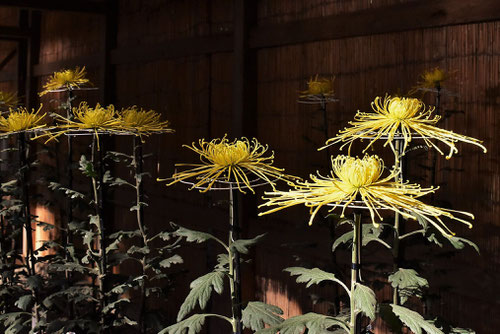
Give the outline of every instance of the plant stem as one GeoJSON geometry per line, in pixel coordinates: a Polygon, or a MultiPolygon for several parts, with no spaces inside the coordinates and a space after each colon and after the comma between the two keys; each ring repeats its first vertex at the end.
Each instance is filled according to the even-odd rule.
{"type": "Polygon", "coordinates": [[[107,303],[105,292],[105,288],[107,272],[106,240],[106,234],[102,215],[103,213],[103,163],[101,151],[97,149],[96,141],[97,141],[96,134],[94,134],[92,138],[92,159],[93,169],[95,173],[92,177],[92,181],[94,196],[94,200],[95,214],[98,219],[97,227],[98,231],[97,236],[100,252],[98,267],[99,275],[100,277],[98,281],[99,292],[100,296],[99,300],[100,304],[100,318],[101,332],[106,333],[104,329],[105,323],[104,309],[107,303]]]}
{"type": "Polygon", "coordinates": [[[240,229],[238,215],[238,189],[233,189],[231,185],[229,203],[229,220],[230,224],[229,243],[228,256],[229,254],[229,268],[231,300],[233,323],[232,321],[233,330],[233,334],[242,334],[241,309],[241,289],[240,256],[238,251],[232,247],[233,242],[239,239],[240,229]]]}
{"type": "MultiPolygon", "coordinates": [[[[394,232],[393,251],[393,271],[395,272],[399,269],[400,253],[400,223],[402,216],[398,213],[396,213],[395,216],[394,232]]],[[[396,139],[395,143],[395,147],[397,156],[395,160],[395,167],[398,171],[395,177],[395,181],[400,183],[404,182],[403,169],[403,163],[402,161],[404,152],[403,151],[403,146],[402,139],[396,139]]],[[[393,304],[399,305],[399,296],[397,288],[393,288],[393,304]]]]}
{"type": "MultiPolygon", "coordinates": [[[[73,209],[71,195],[67,199],[67,214],[66,231],[63,237],[63,245],[67,260],[70,260],[67,251],[67,246],[71,244],[71,237],[69,229],[69,226],[73,219],[73,209]]],[[[73,174],[72,170],[73,162],[73,136],[67,136],[67,143],[68,147],[67,158],[67,188],[73,190],[73,174]]],[[[72,109],[73,91],[68,89],[67,110],[67,118],[72,121],[74,117],[72,109]]],[[[66,276],[69,281],[70,274],[67,270],[66,276]]]]}
{"type": "MultiPolygon", "coordinates": [[[[32,276],[36,275],[36,258],[34,254],[34,248],[32,235],[31,216],[30,209],[28,177],[29,168],[28,155],[28,149],[26,141],[26,136],[25,132],[20,132],[18,135],[19,163],[19,172],[21,188],[21,196],[23,204],[24,227],[26,236],[26,242],[27,248],[25,260],[28,276],[32,276]]],[[[38,303],[36,290],[32,288],[32,294],[35,302],[32,311],[32,329],[34,329],[38,322],[38,303]]]]}
{"type": "MultiPolygon", "coordinates": [[[[432,164],[431,169],[431,185],[435,186],[436,182],[437,176],[436,177],[437,157],[437,152],[434,150],[432,150],[431,157],[432,164]]],[[[441,103],[441,85],[437,82],[436,88],[437,92],[436,94],[435,107],[435,111],[436,115],[440,115],[441,103]]],[[[433,192],[431,195],[431,204],[434,204],[435,200],[435,195],[433,192]]]]}
{"type": "MultiPolygon", "coordinates": [[[[144,213],[142,205],[144,196],[142,181],[143,165],[143,157],[142,142],[140,137],[134,136],[133,143],[135,175],[136,203],[136,211],[138,228],[141,234],[143,247],[147,247],[148,245],[147,235],[144,223],[144,213]]],[[[145,319],[146,301],[146,286],[147,278],[146,268],[147,256],[145,253],[141,261],[143,279],[141,282],[141,297],[139,313],[139,319],[138,323],[141,333],[141,334],[145,334],[147,330],[145,319]]]]}
{"type": "Polygon", "coordinates": [[[351,296],[350,305],[350,334],[359,334],[361,328],[359,318],[356,311],[356,306],[354,302],[354,291],[359,278],[360,260],[359,254],[361,246],[361,213],[354,213],[354,223],[353,238],[351,258],[351,289],[350,298],[351,296]]]}

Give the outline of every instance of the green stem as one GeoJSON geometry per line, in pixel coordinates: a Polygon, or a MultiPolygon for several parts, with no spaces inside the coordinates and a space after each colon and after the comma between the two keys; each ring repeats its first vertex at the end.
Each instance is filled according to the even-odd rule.
{"type": "MultiPolygon", "coordinates": [[[[26,237],[27,250],[25,259],[28,276],[36,276],[36,258],[34,252],[34,248],[32,234],[31,217],[29,196],[28,173],[30,168],[28,158],[28,149],[26,141],[26,135],[23,131],[18,134],[19,156],[19,169],[23,206],[24,226],[26,237]]],[[[35,302],[32,311],[32,315],[33,319],[32,324],[33,331],[39,320],[38,309],[38,298],[36,289],[31,290],[35,302]]]]}
{"type": "MultiPolygon", "coordinates": [[[[146,229],[144,223],[144,213],[142,205],[143,199],[144,197],[142,181],[143,161],[142,140],[136,136],[134,138],[134,155],[135,177],[136,185],[135,183],[136,195],[136,214],[138,227],[141,234],[143,247],[147,247],[148,243],[146,229]]],[[[141,260],[142,271],[143,279],[140,287],[141,291],[141,295],[138,324],[141,334],[145,334],[147,330],[145,319],[146,303],[146,283],[148,279],[146,270],[147,262],[147,255],[145,254],[141,260]]]]}
{"type": "Polygon", "coordinates": [[[231,299],[232,317],[232,324],[233,334],[242,334],[241,309],[241,288],[240,265],[240,256],[237,250],[232,247],[233,242],[239,239],[238,208],[237,198],[238,194],[238,190],[231,187],[229,202],[229,216],[230,226],[228,254],[229,256],[229,275],[231,299]]]}
{"type": "MultiPolygon", "coordinates": [[[[393,252],[393,270],[394,272],[398,271],[399,267],[400,255],[400,223],[402,218],[400,214],[396,212],[395,217],[394,231],[393,252]]],[[[396,155],[395,163],[395,167],[398,171],[395,177],[395,181],[402,183],[404,182],[403,169],[403,163],[402,161],[404,153],[403,150],[403,144],[401,139],[396,139],[395,144],[396,155]]],[[[399,296],[398,289],[394,287],[392,299],[394,305],[399,305],[399,296]]]]}
{"type": "Polygon", "coordinates": [[[355,212],[354,217],[354,221],[353,240],[351,258],[351,278],[350,301],[350,334],[356,334],[360,333],[360,325],[356,310],[356,306],[353,297],[355,288],[358,281],[359,274],[360,260],[359,254],[361,245],[361,214],[355,212]]]}
{"type": "Polygon", "coordinates": [[[99,277],[98,284],[100,299],[99,297],[100,320],[101,332],[105,333],[104,326],[106,325],[104,313],[103,311],[107,303],[105,292],[105,287],[107,272],[106,240],[105,228],[102,215],[103,211],[103,166],[102,155],[96,144],[97,140],[95,133],[92,138],[92,159],[93,169],[95,174],[92,177],[92,182],[94,197],[95,214],[98,218],[97,229],[97,237],[99,245],[99,261],[98,265],[99,277]]]}

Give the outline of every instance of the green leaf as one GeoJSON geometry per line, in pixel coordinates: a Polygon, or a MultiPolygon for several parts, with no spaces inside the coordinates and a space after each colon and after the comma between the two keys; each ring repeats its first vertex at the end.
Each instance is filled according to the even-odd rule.
{"type": "Polygon", "coordinates": [[[452,245],[455,249],[462,249],[465,247],[465,243],[466,244],[474,248],[479,255],[480,253],[480,251],[478,246],[473,242],[467,239],[454,236],[450,238],[447,238],[448,240],[452,245]]]}
{"type": "Polygon", "coordinates": [[[391,283],[392,287],[397,289],[400,295],[401,301],[404,304],[410,296],[414,295],[420,297],[421,297],[421,292],[423,288],[428,288],[429,285],[427,279],[420,277],[416,271],[412,269],[399,268],[399,270],[388,277],[388,281],[391,283]]]}
{"type": "Polygon", "coordinates": [[[27,311],[28,308],[31,304],[33,300],[33,296],[31,295],[23,295],[25,296],[21,296],[15,303],[15,306],[23,310],[23,311],[27,311]]]}
{"type": "MultiPolygon", "coordinates": [[[[362,246],[366,246],[369,243],[373,241],[380,243],[390,250],[390,246],[379,237],[382,231],[382,228],[376,227],[372,224],[362,224],[362,246]]],[[[353,238],[354,232],[350,231],[336,239],[332,246],[332,253],[342,244],[351,244],[353,238]]]]}
{"type": "Polygon", "coordinates": [[[159,332],[158,334],[195,334],[201,331],[203,325],[205,321],[205,318],[210,315],[204,314],[195,314],[188,318],[175,324],[168,327],[159,332]]]}
{"type": "Polygon", "coordinates": [[[343,329],[347,332],[349,332],[348,325],[343,321],[334,317],[313,313],[309,313],[289,318],[278,325],[256,331],[255,334],[274,334],[278,333],[283,334],[302,334],[307,329],[307,334],[324,334],[327,329],[331,327],[339,327],[343,329]]]}
{"type": "Polygon", "coordinates": [[[298,283],[307,283],[306,287],[309,288],[311,285],[320,283],[327,280],[336,282],[343,286],[344,286],[343,282],[338,279],[334,274],[326,272],[318,268],[309,269],[300,267],[291,267],[283,270],[289,272],[291,276],[298,276],[295,281],[298,283]]]}
{"type": "Polygon", "coordinates": [[[193,242],[200,243],[205,242],[211,239],[214,240],[219,241],[216,237],[208,233],[188,229],[183,227],[179,227],[173,234],[181,237],[185,237],[187,242],[193,242]]]}
{"type": "Polygon", "coordinates": [[[437,238],[435,234],[436,233],[431,233],[427,238],[429,242],[433,242],[434,243],[440,247],[443,247],[443,245],[437,238]]]}
{"type": "Polygon", "coordinates": [[[433,324],[427,321],[418,313],[402,306],[391,304],[392,310],[399,318],[410,330],[416,334],[422,334],[424,330],[426,334],[445,334],[433,324]]]}
{"type": "Polygon", "coordinates": [[[265,235],[266,234],[261,234],[252,239],[240,239],[236,240],[231,244],[231,248],[236,250],[240,253],[244,254],[248,254],[249,250],[248,248],[259,242],[265,235]]]}
{"type": "Polygon", "coordinates": [[[265,328],[265,324],[272,326],[280,324],[283,320],[279,315],[283,315],[283,311],[278,307],[273,305],[269,305],[262,302],[249,302],[245,308],[242,312],[242,321],[244,326],[253,330],[254,331],[259,330],[265,328]]]}
{"type": "Polygon", "coordinates": [[[79,162],[79,169],[85,176],[94,178],[97,177],[97,174],[94,169],[92,162],[88,161],[84,155],[82,155],[79,162]]]}
{"type": "Polygon", "coordinates": [[[177,321],[181,320],[191,311],[195,308],[196,304],[199,304],[200,308],[204,310],[213,290],[214,290],[219,294],[221,294],[223,290],[223,283],[224,273],[214,271],[198,278],[192,282],[190,286],[191,290],[190,292],[181,306],[177,317],[177,321]]]}
{"type": "Polygon", "coordinates": [[[375,320],[376,303],[376,299],[375,294],[372,289],[366,286],[356,282],[352,297],[356,310],[358,310],[363,313],[372,320],[375,320]]]}
{"type": "Polygon", "coordinates": [[[159,264],[161,268],[168,268],[172,265],[175,264],[179,264],[183,263],[183,259],[178,255],[174,255],[169,258],[162,260],[159,264]]]}
{"type": "Polygon", "coordinates": [[[229,261],[229,257],[228,254],[224,253],[220,254],[218,254],[217,259],[218,264],[215,266],[216,270],[227,272],[228,270],[229,261]]]}

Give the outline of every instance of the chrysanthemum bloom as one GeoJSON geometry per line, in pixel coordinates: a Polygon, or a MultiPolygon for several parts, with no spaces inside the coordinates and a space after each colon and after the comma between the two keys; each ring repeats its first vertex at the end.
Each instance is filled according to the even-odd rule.
{"type": "Polygon", "coordinates": [[[169,127],[169,120],[160,121],[161,115],[153,110],[145,110],[136,106],[133,106],[122,110],[120,119],[121,119],[123,129],[139,136],[147,136],[156,133],[173,133],[175,131],[169,127]]]}
{"type": "Polygon", "coordinates": [[[328,140],[325,147],[338,143],[343,143],[341,150],[344,146],[349,145],[349,151],[352,144],[355,140],[362,139],[368,139],[369,143],[363,152],[364,152],[375,142],[383,137],[386,138],[385,147],[388,143],[391,147],[395,136],[401,137],[404,141],[403,153],[413,137],[418,137],[424,140],[428,147],[433,147],[443,155],[442,151],[432,140],[440,141],[448,146],[450,150],[446,158],[449,159],[453,154],[458,152],[455,143],[462,142],[473,144],[482,148],[486,154],[487,150],[482,144],[482,141],[433,126],[441,119],[439,115],[433,115],[434,107],[426,108],[425,104],[420,100],[415,98],[406,98],[385,96],[385,98],[378,97],[371,103],[373,111],[369,113],[358,111],[354,121],[348,123],[352,126],[341,130],[337,136],[328,140]]]}
{"type": "Polygon", "coordinates": [[[438,67],[435,68],[431,70],[427,71],[425,71],[421,76],[421,80],[417,83],[417,88],[425,88],[430,89],[442,86],[443,82],[447,80],[450,76],[451,75],[438,67]]]}
{"type": "Polygon", "coordinates": [[[81,87],[81,85],[89,84],[89,81],[86,77],[86,72],[85,67],[81,68],[77,67],[73,70],[69,69],[54,73],[43,86],[43,91],[39,93],[40,97],[50,92],[57,90],[67,90],[76,89],[81,87]]]}
{"type": "Polygon", "coordinates": [[[342,216],[349,205],[359,198],[370,212],[372,223],[376,226],[383,220],[378,211],[384,209],[396,212],[407,218],[415,219],[417,215],[437,228],[443,235],[452,236],[453,232],[441,221],[443,216],[463,223],[472,228],[469,222],[455,217],[451,212],[462,214],[473,219],[473,215],[469,213],[444,209],[425,204],[416,198],[435,191],[438,188],[421,188],[418,184],[401,183],[393,180],[399,170],[393,169],[386,177],[382,177],[384,169],[384,162],[376,156],[365,155],[363,159],[340,155],[332,160],[332,171],[329,177],[310,175],[311,182],[296,182],[293,190],[285,191],[266,192],[265,203],[258,207],[276,207],[258,215],[263,215],[287,208],[301,203],[310,208],[310,225],[319,211],[325,205],[333,206],[330,211],[342,206],[342,216]]]}
{"type": "Polygon", "coordinates": [[[17,96],[17,94],[8,92],[0,91],[0,109],[8,110],[12,108],[14,108],[19,104],[19,100],[17,96]]]}
{"type": "Polygon", "coordinates": [[[42,107],[41,105],[38,110],[32,109],[32,112],[28,111],[26,107],[20,107],[16,109],[10,109],[10,112],[5,116],[0,116],[0,132],[4,134],[20,132],[40,129],[45,127],[47,125],[43,121],[46,114],[40,115],[42,107]]]}
{"type": "Polygon", "coordinates": [[[307,83],[308,89],[300,92],[300,97],[306,97],[310,95],[334,96],[333,84],[335,77],[327,78],[318,77],[317,74],[314,79],[312,77],[307,83]]]}
{"type": "MultiPolygon", "coordinates": [[[[99,103],[93,108],[89,106],[86,102],[82,102],[78,107],[74,107],[73,110],[74,118],[71,120],[60,115],[56,115],[56,116],[60,123],[57,127],[56,131],[50,134],[48,141],[52,140],[61,135],[81,131],[93,133],[98,138],[99,133],[121,134],[125,131],[121,120],[114,106],[110,105],[106,107],[101,106],[99,103]]],[[[99,142],[97,139],[98,149],[99,147],[99,142]]]]}
{"type": "Polygon", "coordinates": [[[273,166],[274,154],[272,153],[268,156],[263,156],[269,148],[260,144],[256,139],[250,140],[244,138],[230,142],[225,138],[219,139],[215,139],[209,142],[203,139],[199,140],[199,148],[194,142],[191,146],[183,145],[200,155],[201,164],[175,164],[179,167],[185,166],[194,168],[175,173],[170,179],[158,179],[158,181],[173,180],[167,186],[188,179],[195,179],[193,188],[204,187],[199,192],[205,192],[211,189],[215,182],[222,181],[235,183],[240,192],[245,193],[242,188],[246,187],[253,192],[252,184],[252,176],[269,184],[274,188],[275,182],[278,179],[290,180],[296,178],[283,173],[284,170],[273,166]]]}

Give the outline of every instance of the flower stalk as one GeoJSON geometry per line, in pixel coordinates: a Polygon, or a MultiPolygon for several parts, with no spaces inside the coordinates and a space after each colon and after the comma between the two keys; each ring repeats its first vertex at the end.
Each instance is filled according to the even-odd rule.
{"type": "Polygon", "coordinates": [[[351,278],[350,301],[350,334],[360,334],[361,325],[360,320],[361,320],[356,311],[356,307],[355,302],[353,296],[357,281],[358,282],[360,266],[361,265],[360,261],[361,241],[361,213],[354,213],[353,236],[353,240],[351,254],[351,278]]]}
{"type": "Polygon", "coordinates": [[[242,314],[241,295],[241,276],[240,253],[231,245],[240,238],[240,232],[238,208],[238,195],[239,190],[231,185],[229,193],[229,221],[230,225],[229,240],[229,270],[232,313],[232,322],[233,334],[242,334],[242,323],[241,318],[242,314]]]}
{"type": "Polygon", "coordinates": [[[91,160],[94,172],[92,175],[92,185],[94,197],[94,204],[95,214],[97,218],[97,241],[99,250],[98,265],[99,279],[98,279],[100,319],[101,333],[107,333],[104,329],[106,324],[104,313],[103,311],[107,304],[107,300],[105,292],[107,269],[106,242],[106,232],[103,219],[103,164],[102,153],[97,146],[97,133],[92,136],[91,160]]]}

